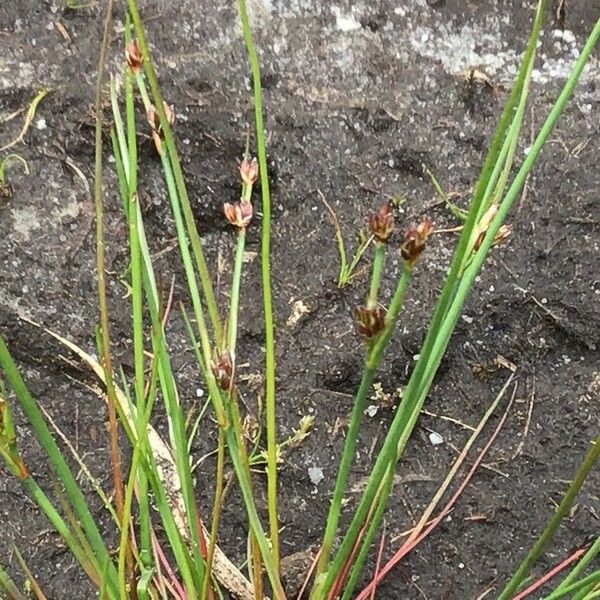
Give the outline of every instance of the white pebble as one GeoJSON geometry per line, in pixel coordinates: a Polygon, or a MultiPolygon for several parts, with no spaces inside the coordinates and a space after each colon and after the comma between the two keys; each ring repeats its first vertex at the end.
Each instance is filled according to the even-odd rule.
{"type": "Polygon", "coordinates": [[[434,431],[432,431],[429,435],[429,439],[431,444],[435,446],[439,445],[443,443],[443,439],[441,435],[434,431]]]}
{"type": "Polygon", "coordinates": [[[308,468],[308,474],[311,481],[316,487],[324,478],[323,470],[319,467],[313,466],[308,468]]]}
{"type": "Polygon", "coordinates": [[[378,410],[378,406],[374,405],[369,405],[365,411],[368,416],[372,418],[373,417],[377,414],[378,410]]]}

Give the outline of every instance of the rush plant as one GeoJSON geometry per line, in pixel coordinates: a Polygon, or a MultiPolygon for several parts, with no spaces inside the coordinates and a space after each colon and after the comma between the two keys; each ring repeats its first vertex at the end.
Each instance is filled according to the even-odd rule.
{"type": "MultiPolygon", "coordinates": [[[[43,512],[102,597],[111,600],[170,598],[213,600],[227,592],[240,599],[287,598],[281,576],[278,506],[278,470],[283,447],[302,442],[311,427],[310,417],[302,419],[299,429],[288,440],[278,441],[274,318],[272,305],[270,227],[271,208],[259,60],[252,37],[245,0],[239,0],[239,13],[252,77],[256,157],[250,151],[250,136],[239,162],[240,201],[223,203],[223,217],[234,237],[228,303],[219,304],[192,209],[173,132],[178,110],[163,97],[136,0],[128,0],[123,69],[108,85],[112,120],[108,131],[128,238],[128,282],[133,348],[133,376],[128,378],[113,365],[104,262],[102,127],[103,74],[112,5],[109,1],[100,61],[97,104],[96,171],[97,270],[100,322],[96,337],[99,360],[57,334],[49,333],[88,364],[100,381],[109,416],[113,494],[106,494],[89,474],[73,447],[69,448],[103,502],[119,540],[116,548],[110,547],[67,460],[66,452],[56,441],[57,432],[30,393],[4,340],[0,336],[0,454],[7,468],[43,512]],[[208,393],[217,439],[213,505],[210,517],[201,514],[197,501],[191,442],[204,410],[192,420],[182,406],[165,327],[172,307],[159,288],[140,205],[139,132],[144,127],[151,136],[168,198],[192,310],[181,309],[194,357],[208,393]],[[265,452],[257,455],[256,437],[247,436],[239,396],[239,318],[247,230],[261,222],[260,264],[264,329],[264,388],[262,392],[266,438],[265,452]],[[225,464],[230,463],[242,498],[247,524],[247,574],[230,562],[217,543],[225,496],[225,464]],[[47,456],[58,491],[51,494],[40,487],[21,451],[14,419],[12,400],[16,401],[47,456]],[[267,497],[266,520],[262,516],[256,496],[258,463],[265,466],[267,497]],[[168,426],[165,440],[152,425],[159,404],[168,426]],[[121,431],[127,440],[127,449],[118,440],[121,431]],[[260,211],[255,202],[260,183],[260,211]]],[[[426,169],[442,198],[462,221],[461,233],[417,360],[359,501],[346,528],[339,527],[363,416],[377,374],[401,316],[405,295],[435,227],[428,215],[402,231],[396,248],[393,235],[399,228],[388,202],[368,218],[368,233],[349,264],[336,220],[341,266],[338,285],[348,284],[359,261],[371,255],[369,287],[364,302],[355,309],[357,339],[364,349],[361,380],[355,396],[327,519],[311,582],[306,585],[311,600],[329,600],[373,597],[379,576],[360,593],[355,590],[385,512],[399,462],[418,419],[465,302],[493,246],[503,243],[511,232],[505,221],[568,101],[600,35],[600,20],[596,23],[561,92],[520,166],[515,160],[540,35],[549,1],[539,0],[518,74],[492,139],[467,210],[452,206],[431,172],[426,169]],[[397,275],[390,266],[389,254],[398,250],[403,262],[397,275]],[[396,278],[391,298],[382,293],[382,281],[396,278]]],[[[595,439],[545,530],[497,597],[501,600],[526,597],[523,585],[533,565],[572,506],[578,492],[600,455],[600,439],[595,439]]],[[[600,573],[592,567],[600,551],[600,540],[595,540],[568,563],[572,568],[546,600],[569,597],[584,600],[600,597],[600,573]]],[[[438,516],[430,521],[432,513],[514,377],[513,373],[471,437],[440,489],[396,556],[398,561],[435,527],[457,499],[456,493],[438,516]]],[[[25,597],[4,568],[0,568],[0,589],[16,600],[25,597]]],[[[471,469],[460,490],[474,473],[471,469]]],[[[36,595],[44,594],[35,583],[36,595]]]]}

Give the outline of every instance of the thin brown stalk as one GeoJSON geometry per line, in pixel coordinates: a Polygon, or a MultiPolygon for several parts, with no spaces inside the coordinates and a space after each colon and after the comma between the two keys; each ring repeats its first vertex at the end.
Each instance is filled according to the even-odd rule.
{"type": "Polygon", "coordinates": [[[102,360],[105,373],[108,398],[108,409],[112,471],[117,513],[120,519],[122,518],[123,504],[123,482],[121,468],[120,452],[118,442],[118,430],[116,410],[116,397],[112,375],[112,363],[111,359],[108,308],[105,275],[105,244],[102,173],[102,92],[107,50],[110,37],[110,30],[114,0],[107,0],[107,7],[99,56],[95,103],[95,168],[94,172],[95,182],[94,188],[95,204],[96,232],[97,282],[101,330],[102,360]]]}
{"type": "MultiPolygon", "coordinates": [[[[386,529],[386,525],[384,521],[383,529],[379,546],[375,569],[374,578],[376,580],[380,571],[381,563],[385,541],[386,529]]],[[[371,593],[370,600],[375,600],[376,596],[375,597],[376,591],[376,585],[374,585],[371,593]]]]}
{"type": "Polygon", "coordinates": [[[23,557],[15,546],[13,549],[20,565],[30,585],[33,592],[38,600],[48,600],[48,599],[43,592],[36,579],[33,575],[23,557]]]}
{"type": "Polygon", "coordinates": [[[524,590],[514,597],[514,600],[523,600],[541,587],[573,563],[579,560],[579,558],[585,554],[588,548],[584,547],[572,552],[567,558],[563,560],[557,565],[534,582],[524,590]]]}
{"type": "Polygon", "coordinates": [[[441,485],[436,492],[433,498],[423,513],[420,519],[403,545],[410,545],[419,535],[430,518],[437,505],[454,479],[457,473],[467,456],[469,451],[475,442],[502,398],[514,377],[514,371],[509,377],[471,435],[441,485]]]}

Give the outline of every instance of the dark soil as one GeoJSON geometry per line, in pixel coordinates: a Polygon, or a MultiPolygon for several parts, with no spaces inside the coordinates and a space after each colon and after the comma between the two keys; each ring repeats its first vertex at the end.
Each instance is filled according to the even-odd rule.
{"type": "MultiPolygon", "coordinates": [[[[315,415],[315,431],[282,467],[280,503],[284,556],[315,547],[320,538],[340,453],[362,355],[350,315],[365,293],[364,277],[342,292],[334,286],[338,265],[331,225],[317,194],[319,188],[336,210],[348,240],[353,243],[366,215],[389,195],[406,197],[397,214],[400,224],[430,213],[438,228],[453,228],[458,222],[440,205],[420,166],[424,161],[464,207],[513,76],[531,19],[526,3],[405,0],[368,2],[255,1],[255,33],[262,57],[274,212],[272,260],[277,334],[279,433],[287,437],[303,415],[315,415]],[[286,324],[294,302],[301,300],[311,312],[293,326],[286,324]],[[489,75],[494,89],[463,74],[474,67],[489,75]],[[316,488],[308,478],[311,466],[323,469],[324,479],[316,488]]],[[[514,408],[486,460],[446,521],[381,585],[377,598],[473,599],[490,587],[497,591],[541,531],[598,428],[600,318],[598,120],[600,71],[596,55],[510,218],[514,230],[509,243],[493,252],[468,302],[427,401],[426,410],[475,425],[509,376],[494,364],[498,354],[516,365],[518,386],[514,408]]],[[[18,0],[0,5],[0,147],[18,135],[25,112],[6,122],[13,111],[24,111],[42,86],[49,89],[23,142],[12,148],[28,161],[31,174],[25,177],[18,165],[8,170],[13,196],[0,199],[0,327],[34,395],[75,445],[106,490],[110,488],[104,405],[80,383],[91,380],[88,371],[65,365],[63,349],[18,317],[26,314],[92,351],[96,309],[92,185],[93,154],[92,103],[102,16],[97,8],[67,10],[62,0],[18,0]]],[[[223,226],[220,206],[239,192],[236,168],[252,113],[248,70],[234,3],[141,1],[164,92],[180,114],[176,128],[188,186],[212,266],[224,258],[218,286],[222,300],[226,300],[233,233],[223,226]]],[[[0,469],[0,561],[18,581],[23,580],[11,546],[18,546],[50,599],[85,599],[94,595],[84,575],[17,482],[0,469]]],[[[468,433],[450,421],[423,415],[402,461],[387,517],[386,557],[399,545],[396,536],[410,527],[442,480],[468,433]],[[444,441],[434,448],[428,436],[433,429],[444,441]]],[[[448,233],[436,235],[419,266],[402,321],[377,380],[388,393],[406,384],[456,238],[448,233]]],[[[520,156],[547,113],[572,58],[600,13],[599,0],[566,0],[564,19],[552,17],[545,34],[520,156]]],[[[184,280],[173,249],[174,229],[155,156],[147,142],[142,153],[141,183],[149,236],[166,289],[175,275],[175,300],[187,302],[184,280]]],[[[106,187],[109,284],[115,354],[129,372],[131,340],[123,279],[127,263],[126,231],[110,167],[106,187]]],[[[600,476],[596,469],[535,572],[539,574],[600,530],[600,476]]],[[[262,320],[258,258],[247,265],[243,283],[240,354],[247,376],[262,371],[262,320]]],[[[192,407],[201,382],[187,344],[179,313],[174,311],[169,331],[182,401],[192,407]]],[[[363,480],[394,413],[382,406],[374,417],[365,417],[352,485],[363,480]]],[[[231,493],[224,516],[219,541],[235,562],[246,558],[246,521],[237,494],[231,493]]],[[[53,483],[44,456],[21,418],[19,443],[36,478],[50,491],[53,483]]],[[[204,515],[209,516],[213,463],[205,461],[198,474],[197,496],[204,515]]],[[[193,450],[199,457],[215,447],[214,430],[205,420],[193,450]]],[[[114,33],[109,71],[116,72],[122,62],[120,32],[114,33]]],[[[397,274],[399,259],[389,260],[385,288],[389,294],[397,274]]],[[[248,384],[243,389],[247,412],[256,412],[256,393],[248,384]]],[[[90,489],[90,502],[109,531],[100,503],[90,489]]],[[[250,231],[249,251],[258,251],[258,227],[250,231]]],[[[125,22],[121,6],[116,25],[125,22]]]]}

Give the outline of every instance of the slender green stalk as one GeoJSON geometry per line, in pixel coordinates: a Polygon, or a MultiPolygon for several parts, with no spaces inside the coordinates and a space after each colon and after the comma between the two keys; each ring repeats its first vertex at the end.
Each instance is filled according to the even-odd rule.
{"type": "Polygon", "coordinates": [[[557,600],[568,596],[572,600],[580,600],[597,597],[598,596],[594,594],[590,596],[589,593],[600,581],[600,570],[598,570],[560,590],[556,590],[544,598],[543,600],[557,600]],[[577,595],[569,596],[575,592],[579,592],[583,590],[583,596],[577,595]]]}
{"type": "Polygon", "coordinates": [[[361,243],[357,249],[349,266],[347,266],[342,278],[342,272],[340,272],[340,276],[338,280],[338,287],[344,287],[348,283],[349,283],[354,275],[354,272],[358,264],[364,253],[367,249],[373,240],[375,236],[370,235],[361,243]]]}
{"type": "MultiPolygon", "coordinates": [[[[362,567],[369,551],[380,522],[383,516],[386,506],[386,501],[377,501],[376,509],[373,518],[369,520],[370,522],[363,540],[357,540],[360,545],[360,550],[351,569],[347,584],[345,585],[342,600],[350,600],[361,573],[362,567]]],[[[381,491],[379,495],[382,499],[388,498],[394,482],[393,471],[390,470],[390,475],[385,477],[381,485],[381,491]]]]}
{"type": "MultiPolygon", "coordinates": [[[[499,596],[497,600],[510,600],[529,572],[532,566],[554,535],[561,522],[568,513],[581,487],[600,456],[600,435],[588,451],[577,471],[573,480],[562,499],[553,516],[540,536],[499,596]]],[[[562,584],[558,589],[569,589],[569,585],[564,588],[562,584]]]]}
{"type": "Polygon", "coordinates": [[[106,292],[105,269],[104,223],[102,172],[102,92],[107,48],[109,40],[114,0],[108,0],[102,40],[99,57],[95,105],[95,154],[94,187],[96,231],[96,260],[98,299],[102,336],[102,360],[106,375],[112,471],[117,513],[121,518],[123,503],[123,486],[121,470],[120,452],[118,442],[118,428],[116,412],[116,398],[112,376],[112,367],[107,296],[106,292]]]}
{"type": "Polygon", "coordinates": [[[244,227],[238,228],[236,251],[234,261],[234,266],[231,290],[230,306],[228,324],[227,348],[231,354],[235,366],[235,353],[238,329],[238,315],[241,277],[245,247],[246,231],[244,227]]]}
{"type": "Polygon", "coordinates": [[[29,600],[23,595],[22,595],[18,588],[4,568],[0,564],[0,592],[2,591],[6,592],[7,596],[10,600],[29,600]]]}
{"type": "Polygon", "coordinates": [[[374,368],[364,367],[361,382],[353,402],[353,406],[343,452],[338,471],[334,490],[318,561],[317,568],[317,573],[324,572],[328,564],[341,512],[343,498],[348,478],[354,457],[359,429],[367,399],[371,393],[375,370],[374,368]]]}
{"type": "MultiPolygon", "coordinates": [[[[101,569],[96,557],[93,552],[86,552],[85,549],[60,515],[50,500],[34,479],[30,476],[20,480],[22,485],[30,496],[37,504],[63,540],[73,555],[83,568],[86,573],[95,584],[99,586],[101,569]]],[[[108,590],[112,597],[117,597],[114,593],[114,585],[115,581],[113,580],[108,590]]]]}
{"type": "Polygon", "coordinates": [[[94,552],[99,564],[109,563],[108,570],[108,575],[111,581],[108,590],[112,597],[118,597],[116,582],[118,581],[117,572],[95,522],[90,512],[84,497],[61,452],[50,432],[39,409],[30,394],[6,346],[4,339],[0,335],[0,364],[18,400],[22,410],[32,427],[39,442],[49,458],[58,478],[64,487],[68,497],[81,523],[94,552]]]}
{"type": "Polygon", "coordinates": [[[156,73],[137,6],[137,0],[127,0],[128,7],[141,53],[143,62],[144,72],[148,80],[156,109],[159,115],[166,148],[172,167],[175,186],[179,197],[189,239],[207,307],[216,343],[220,346],[222,339],[222,327],[212,283],[202,248],[200,237],[196,226],[182,172],[171,128],[166,115],[156,73]]]}
{"type": "Polygon", "coordinates": [[[371,284],[367,301],[367,308],[372,309],[377,305],[377,301],[385,257],[386,247],[385,243],[378,242],[376,245],[375,254],[372,270],[371,284]]]}
{"type": "Polygon", "coordinates": [[[277,500],[277,449],[275,383],[275,346],[270,267],[270,230],[271,208],[262,104],[262,95],[259,60],[252,37],[245,0],[239,0],[239,9],[243,33],[252,73],[257,147],[262,200],[261,259],[261,271],[265,332],[265,396],[267,443],[267,485],[268,507],[272,553],[278,570],[280,557],[277,500]]]}
{"type": "MultiPolygon", "coordinates": [[[[411,277],[411,269],[405,265],[388,311],[388,322],[384,330],[374,342],[366,357],[361,382],[353,403],[352,413],[337,477],[317,565],[316,575],[317,579],[327,571],[332,548],[341,512],[343,498],[345,491],[357,444],[358,433],[367,400],[372,390],[372,386],[375,373],[381,359],[382,353],[378,351],[379,340],[383,338],[390,339],[403,304],[404,295],[411,277]]],[[[379,267],[373,266],[373,277],[380,277],[383,258],[383,252],[379,252],[379,267]]]]}
{"type": "Polygon", "coordinates": [[[598,537],[592,545],[560,584],[554,591],[560,591],[569,585],[579,577],[584,571],[592,560],[594,560],[600,552],[600,537],[598,537]]]}

